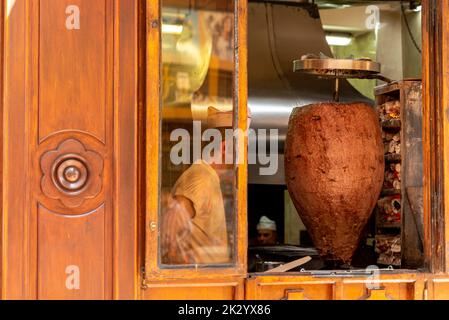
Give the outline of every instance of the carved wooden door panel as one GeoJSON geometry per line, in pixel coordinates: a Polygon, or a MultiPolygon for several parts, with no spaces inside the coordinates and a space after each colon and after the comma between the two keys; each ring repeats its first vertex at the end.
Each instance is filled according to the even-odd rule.
{"type": "Polygon", "coordinates": [[[137,290],[137,194],[139,76],[138,68],[139,10],[141,1],[135,0],[18,0],[6,2],[5,33],[4,150],[3,245],[2,298],[87,299],[135,298],[137,290]]]}

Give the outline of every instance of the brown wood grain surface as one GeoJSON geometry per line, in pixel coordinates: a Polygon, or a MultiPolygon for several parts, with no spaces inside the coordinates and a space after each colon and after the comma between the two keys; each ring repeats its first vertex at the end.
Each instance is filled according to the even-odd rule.
{"type": "Polygon", "coordinates": [[[447,133],[448,121],[446,109],[448,96],[447,92],[448,84],[447,72],[448,34],[448,17],[449,5],[446,1],[425,0],[423,4],[422,20],[423,48],[423,141],[424,197],[424,243],[425,261],[430,271],[437,273],[448,272],[448,263],[447,236],[449,232],[445,221],[447,213],[445,207],[449,199],[445,181],[445,174],[448,170],[447,153],[447,133]]]}
{"type": "Polygon", "coordinates": [[[324,277],[316,277],[308,275],[288,274],[290,275],[264,276],[258,276],[252,277],[247,281],[246,292],[246,300],[262,300],[266,299],[281,300],[295,299],[304,300],[363,300],[367,299],[396,300],[421,300],[424,296],[424,284],[427,280],[429,275],[419,274],[404,274],[380,275],[377,277],[324,277]]]}
{"type": "Polygon", "coordinates": [[[444,232],[442,236],[444,261],[443,271],[447,273],[449,272],[449,197],[449,187],[446,179],[449,173],[449,159],[448,155],[449,147],[449,74],[449,62],[448,58],[449,50],[449,4],[447,1],[439,2],[439,12],[441,12],[441,51],[441,66],[439,78],[442,92],[439,105],[441,116],[442,129],[441,136],[441,148],[439,155],[442,162],[442,167],[443,173],[438,179],[442,179],[444,187],[441,195],[444,200],[442,209],[444,213],[442,215],[444,232]]]}
{"type": "MultiPolygon", "coordinates": [[[[0,131],[1,135],[0,144],[0,179],[4,178],[3,177],[3,129],[4,95],[4,67],[3,69],[4,61],[4,22],[4,11],[5,3],[3,0],[0,4],[0,75],[1,73],[0,82],[0,131]]],[[[2,254],[0,254],[0,288],[2,287],[2,273],[3,259],[2,254]]],[[[4,228],[0,227],[0,252],[2,252],[3,246],[3,229],[4,228]]],[[[1,180],[0,187],[0,199],[3,199],[3,180],[1,180]]],[[[0,208],[0,226],[3,226],[3,210],[4,209],[0,208]]],[[[3,294],[1,288],[0,291],[0,300],[3,294]]]]}
{"type": "Polygon", "coordinates": [[[134,0],[43,0],[37,1],[17,0],[5,20],[5,71],[4,112],[7,116],[3,133],[5,155],[3,163],[3,184],[5,191],[3,199],[2,288],[2,297],[9,299],[55,299],[66,298],[89,299],[135,298],[139,295],[138,270],[138,184],[139,98],[139,7],[142,1],[134,0]],[[63,184],[67,176],[57,171],[60,166],[74,159],[87,174],[87,182],[78,190],[66,189],[63,184]],[[80,11],[80,30],[66,28],[68,5],[77,5],[80,11]],[[67,288],[68,266],[78,266],[80,274],[80,289],[67,288]]]}

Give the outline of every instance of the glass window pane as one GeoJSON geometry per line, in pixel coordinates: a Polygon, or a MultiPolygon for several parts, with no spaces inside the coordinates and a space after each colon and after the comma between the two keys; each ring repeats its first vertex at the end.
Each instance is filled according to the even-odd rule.
{"type": "Polygon", "coordinates": [[[236,223],[234,186],[236,175],[233,152],[233,134],[234,36],[234,1],[201,1],[190,4],[186,1],[164,0],[162,4],[162,147],[161,174],[160,245],[160,263],[164,266],[186,266],[218,264],[228,264],[234,262],[235,230],[236,223]]]}

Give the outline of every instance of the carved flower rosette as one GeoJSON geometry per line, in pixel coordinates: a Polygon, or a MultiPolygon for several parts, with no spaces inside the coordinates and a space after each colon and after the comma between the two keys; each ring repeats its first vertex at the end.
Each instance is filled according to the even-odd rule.
{"type": "Polygon", "coordinates": [[[86,200],[93,199],[102,191],[103,158],[98,153],[86,149],[82,143],[74,139],[70,139],[61,143],[57,149],[46,152],[41,158],[40,163],[42,172],[41,187],[44,194],[51,199],[58,200],[65,206],[69,208],[76,208],[81,206],[86,200]]]}

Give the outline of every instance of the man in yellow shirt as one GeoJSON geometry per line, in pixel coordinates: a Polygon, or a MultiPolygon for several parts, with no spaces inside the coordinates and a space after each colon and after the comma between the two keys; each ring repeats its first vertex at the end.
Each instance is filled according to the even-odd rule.
{"type": "Polygon", "coordinates": [[[233,166],[225,163],[225,156],[226,144],[223,129],[232,128],[232,112],[220,112],[213,108],[209,108],[208,127],[220,129],[223,138],[220,145],[220,155],[215,155],[215,159],[222,160],[217,163],[202,160],[198,160],[187,170],[181,176],[174,185],[170,196],[166,196],[163,200],[163,207],[161,233],[162,247],[162,263],[167,264],[223,264],[232,262],[229,245],[225,209],[221,187],[219,172],[225,170],[232,170],[233,166]]]}

